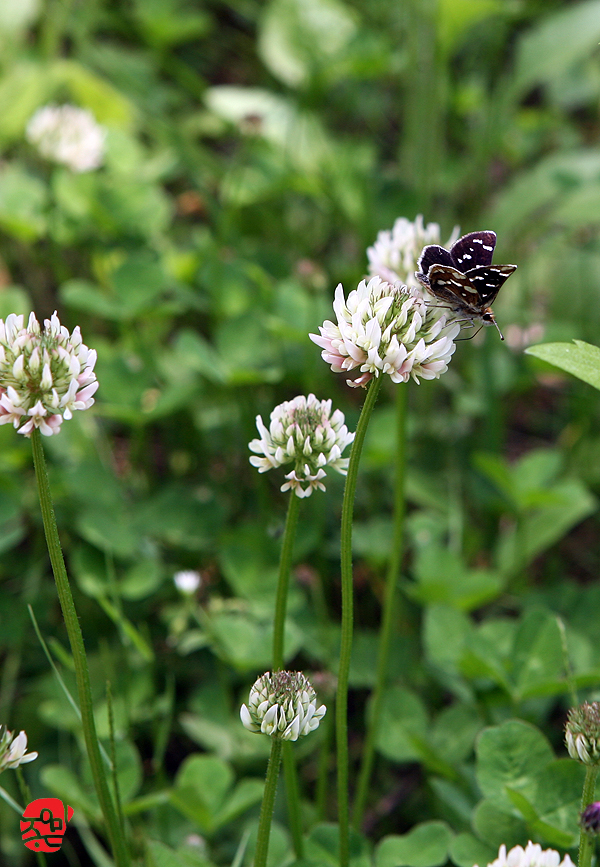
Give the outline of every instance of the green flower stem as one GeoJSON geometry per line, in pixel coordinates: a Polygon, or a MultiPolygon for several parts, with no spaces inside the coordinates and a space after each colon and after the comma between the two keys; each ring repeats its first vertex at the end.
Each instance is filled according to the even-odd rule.
{"type": "Polygon", "coordinates": [[[403,553],[403,537],[405,506],[406,426],[407,386],[396,388],[396,449],[394,495],[394,513],[391,551],[387,574],[383,601],[375,686],[371,700],[362,760],[353,812],[353,824],[357,829],[362,822],[374,760],[374,751],[383,700],[395,615],[396,591],[403,553]]]}
{"type": "Polygon", "coordinates": [[[298,860],[303,858],[304,851],[302,834],[303,835],[298,778],[292,742],[286,741],[283,745],[283,758],[284,776],[286,787],[288,817],[295,855],[298,860]]]}
{"type": "Polygon", "coordinates": [[[34,428],[31,438],[35,470],[45,535],[59,599],[72,651],[83,730],[91,771],[114,857],[117,867],[128,867],[130,861],[127,848],[110,794],[107,781],[107,771],[102,761],[95,725],[89,673],[82,634],[69,584],[57,528],[40,431],[34,428]]]}
{"type": "MultiPolygon", "coordinates": [[[[590,765],[586,765],[586,774],[583,788],[581,806],[582,812],[594,799],[596,778],[599,770],[598,766],[590,765]]],[[[595,836],[587,833],[581,828],[580,837],[578,867],[591,867],[592,857],[594,848],[595,836]]]]}
{"type": "Polygon", "coordinates": [[[348,698],[348,684],[353,632],[353,585],[352,562],[352,519],[359,463],[369,420],[380,389],[383,376],[371,380],[361,414],[359,418],[350,456],[342,507],[341,530],[341,594],[342,598],[341,637],[336,706],[336,730],[338,789],[339,848],[340,867],[347,867],[349,860],[349,774],[347,710],[348,698]]]}
{"type": "Polygon", "coordinates": [[[260,814],[254,861],[254,867],[265,867],[267,860],[270,832],[280,764],[281,763],[283,740],[275,735],[272,739],[271,751],[267,771],[265,786],[260,814]]]}
{"type": "Polygon", "coordinates": [[[284,634],[288,591],[294,540],[299,511],[300,499],[291,490],[289,500],[280,558],[274,624],[273,647],[273,671],[275,672],[283,669],[284,655],[284,634]]]}

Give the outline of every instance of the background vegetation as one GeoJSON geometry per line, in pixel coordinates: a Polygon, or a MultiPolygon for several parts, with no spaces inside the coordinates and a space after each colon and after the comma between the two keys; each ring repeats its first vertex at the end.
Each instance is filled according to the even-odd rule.
{"type": "MultiPolygon", "coordinates": [[[[536,725],[561,757],[565,712],[572,700],[565,651],[581,698],[598,698],[600,674],[597,493],[600,485],[599,403],[594,390],[521,353],[529,343],[577,338],[600,343],[599,1],[544,0],[269,0],[129,0],[6,0],[0,6],[0,316],[34,309],[41,319],[54,311],[98,350],[98,403],[47,443],[59,524],[91,660],[101,735],[108,735],[105,681],[112,685],[123,803],[137,840],[149,840],[148,864],[249,864],[268,745],[242,728],[237,712],[250,684],[270,665],[270,624],[285,500],[274,473],[259,477],[248,461],[255,416],[302,392],[333,398],[353,430],[363,397],[331,373],[306,335],[330,316],[334,285],[353,288],[366,270],[366,247],[400,215],[438,221],[446,238],[458,222],[463,232],[494,228],[499,238],[495,260],[519,265],[494,306],[507,343],[489,331],[460,346],[441,381],[408,386],[410,410],[407,531],[401,602],[377,762],[357,863],[391,867],[401,862],[389,838],[433,819],[446,845],[436,863],[488,863],[499,847],[536,839],[567,848],[576,844],[576,801],[539,808],[535,818],[497,791],[498,770],[486,767],[485,739],[508,733],[497,725],[536,725]],[[80,175],[43,161],[25,141],[23,129],[36,108],[49,102],[72,102],[89,109],[108,130],[106,166],[80,175]],[[176,591],[172,574],[188,567],[203,574],[198,596],[188,600],[176,591]]],[[[98,817],[80,747],[79,725],[50,668],[27,611],[28,602],[66,682],[72,686],[72,668],[42,535],[29,442],[0,427],[0,721],[26,732],[41,757],[24,771],[35,797],[56,793],[74,806],[79,832],[71,831],[63,852],[68,864],[103,863],[84,826],[98,817]]],[[[373,682],[380,600],[390,535],[393,386],[385,386],[369,433],[356,502],[355,567],[357,630],[351,677],[351,758],[360,761],[366,702],[373,682]]],[[[302,506],[286,650],[288,666],[313,673],[320,699],[331,702],[330,674],[336,671],[339,606],[338,538],[342,483],[339,477],[302,506]]],[[[298,749],[308,828],[335,818],[330,730],[324,725],[298,749]]],[[[29,865],[14,813],[1,804],[0,825],[3,858],[29,865]]],[[[292,860],[282,799],[272,837],[272,865],[292,860]]],[[[311,835],[307,857],[319,865],[333,863],[326,824],[311,835]]],[[[536,732],[537,755],[551,762],[550,745],[536,732]]],[[[17,798],[11,771],[1,781],[17,798]]]]}

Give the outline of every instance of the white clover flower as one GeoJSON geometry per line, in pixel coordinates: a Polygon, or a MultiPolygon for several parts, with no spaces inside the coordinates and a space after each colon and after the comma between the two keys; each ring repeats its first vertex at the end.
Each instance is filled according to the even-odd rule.
{"type": "Polygon", "coordinates": [[[23,730],[13,739],[12,733],[4,726],[0,726],[0,772],[8,768],[17,768],[20,764],[24,764],[35,760],[38,756],[37,752],[26,753],[27,745],[27,735],[23,730]]]}
{"type": "Polygon", "coordinates": [[[87,172],[100,167],[104,159],[106,130],[98,124],[90,111],[69,104],[59,105],[48,105],[39,109],[31,118],[26,129],[27,140],[37,147],[42,156],[65,165],[75,172],[87,172]]]}
{"type": "Polygon", "coordinates": [[[202,578],[199,572],[195,570],[183,570],[175,573],[173,577],[175,585],[180,592],[186,595],[190,595],[196,592],[200,586],[202,578]]]}
{"type": "Polygon", "coordinates": [[[354,434],[349,432],[345,424],[344,414],[338,410],[331,414],[332,400],[319,401],[312,393],[308,397],[298,396],[277,406],[271,413],[269,429],[265,426],[260,415],[255,419],[260,436],[249,443],[249,449],[255,453],[249,460],[262,473],[287,463],[295,463],[294,469],[285,476],[287,482],[281,487],[282,491],[293,489],[299,498],[309,497],[314,489],[326,490],[322,480],[327,476],[323,467],[328,466],[345,475],[348,467],[348,458],[342,458],[343,450],[354,440],[354,434]]]}
{"type": "Polygon", "coordinates": [[[570,757],[587,765],[600,765],[600,702],[584,703],[580,706],[569,710],[567,722],[565,728],[565,741],[570,757]]]}
{"type": "Polygon", "coordinates": [[[334,372],[349,371],[359,366],[362,375],[357,380],[347,380],[352,387],[365,386],[369,380],[382,374],[389,374],[393,382],[406,382],[412,376],[417,383],[420,377],[427,380],[437,378],[446,371],[455,348],[454,339],[460,331],[460,323],[447,324],[446,316],[437,307],[427,306],[420,292],[397,283],[391,284],[376,276],[367,282],[363,280],[345,299],[342,284],[337,287],[333,306],[337,319],[337,324],[327,320],[320,327],[321,337],[310,333],[309,338],[323,349],[321,355],[334,372]]]}
{"type": "Polygon", "coordinates": [[[250,731],[294,741],[316,729],[326,712],[326,706],[317,707],[316,693],[308,680],[301,672],[280,671],[272,674],[268,672],[257,679],[250,692],[248,706],[242,705],[240,715],[243,725],[250,731]]]}
{"type": "MultiPolygon", "coordinates": [[[[419,214],[413,222],[401,216],[396,220],[392,230],[380,231],[374,244],[366,250],[369,261],[369,275],[377,276],[390,283],[401,282],[422,292],[421,286],[415,275],[418,260],[424,247],[431,244],[440,244],[440,226],[436,223],[423,224],[423,216],[419,214]]],[[[459,237],[459,228],[457,225],[445,246],[449,247],[459,237]]]]}
{"type": "Polygon", "coordinates": [[[574,867],[572,860],[567,854],[562,861],[558,852],[551,849],[543,850],[539,844],[535,844],[529,841],[526,848],[519,846],[514,847],[507,853],[505,844],[500,846],[498,858],[491,862],[487,867],[574,867]]]}
{"type": "Polygon", "coordinates": [[[97,353],[83,344],[79,327],[75,327],[72,334],[61,324],[55,311],[50,320],[45,320],[43,332],[33,312],[25,329],[22,315],[10,314],[5,321],[0,319],[0,424],[12,423],[19,433],[29,437],[36,426],[46,437],[58,433],[63,419],[70,419],[74,411],[87,409],[94,404],[93,395],[99,386],[94,371],[97,353]]]}

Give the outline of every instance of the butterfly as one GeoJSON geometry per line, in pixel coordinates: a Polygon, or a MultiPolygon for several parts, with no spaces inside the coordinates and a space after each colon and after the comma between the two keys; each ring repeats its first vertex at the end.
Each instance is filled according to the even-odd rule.
{"type": "Polygon", "coordinates": [[[492,231],[481,231],[470,233],[458,239],[449,250],[437,245],[429,245],[424,248],[418,261],[416,277],[438,301],[460,316],[457,321],[468,321],[471,328],[476,319],[486,326],[495,325],[503,341],[504,339],[491,308],[503,284],[516,269],[517,265],[491,265],[497,235],[492,231]]]}

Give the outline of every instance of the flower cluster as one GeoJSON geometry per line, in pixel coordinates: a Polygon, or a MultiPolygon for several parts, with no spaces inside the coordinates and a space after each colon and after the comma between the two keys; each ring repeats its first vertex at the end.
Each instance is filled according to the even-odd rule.
{"type": "Polygon", "coordinates": [[[271,413],[269,429],[265,426],[260,415],[255,419],[260,436],[249,443],[250,450],[255,453],[249,460],[261,473],[288,463],[295,463],[294,469],[285,476],[287,482],[281,487],[282,491],[293,489],[298,497],[309,497],[314,489],[326,490],[322,480],[326,475],[324,467],[329,466],[342,474],[346,474],[349,458],[342,458],[343,450],[354,440],[354,434],[349,432],[345,424],[344,414],[338,410],[331,414],[332,400],[319,401],[312,393],[308,397],[298,396],[277,406],[271,413]]]}
{"type": "Polygon", "coordinates": [[[104,158],[106,131],[96,121],[91,112],[69,104],[59,106],[51,105],[40,108],[31,118],[26,129],[27,140],[36,146],[42,156],[67,166],[74,172],[88,172],[101,166],[104,158]]]}
{"type": "Polygon", "coordinates": [[[565,740],[570,757],[587,765],[600,765],[600,702],[584,702],[581,706],[571,709],[568,714],[568,720],[565,727],[565,740]]]}
{"type": "Polygon", "coordinates": [[[539,844],[535,844],[529,841],[525,849],[518,845],[507,852],[505,844],[500,846],[498,858],[491,862],[487,867],[574,867],[572,860],[567,854],[562,861],[558,852],[551,849],[543,850],[539,844]]]}
{"type": "Polygon", "coordinates": [[[581,827],[587,834],[596,835],[600,834],[600,802],[593,802],[586,807],[582,812],[580,819],[580,823],[581,827]]]}
{"type": "Polygon", "coordinates": [[[0,320],[0,424],[12,423],[19,433],[29,436],[35,427],[47,436],[58,433],[63,419],[71,419],[73,411],[88,409],[94,402],[93,396],[98,386],[94,370],[97,354],[83,343],[78,326],[71,335],[67,328],[61,325],[55,311],[50,320],[45,320],[43,331],[32,312],[25,329],[22,315],[10,314],[5,321],[0,320]]]}
{"type": "Polygon", "coordinates": [[[399,283],[391,284],[376,276],[367,282],[363,280],[345,299],[342,284],[337,287],[333,306],[338,324],[326,320],[320,328],[320,336],[309,334],[310,338],[323,349],[322,356],[335,372],[349,371],[359,366],[362,376],[348,383],[353,386],[365,386],[369,380],[387,373],[394,382],[406,382],[412,376],[415,381],[437,378],[446,371],[455,348],[454,339],[460,331],[460,323],[447,324],[445,315],[436,308],[427,306],[420,293],[399,283]]]}
{"type": "Polygon", "coordinates": [[[35,760],[38,756],[37,752],[26,753],[27,745],[27,734],[22,730],[14,739],[12,734],[3,724],[0,728],[0,773],[8,768],[17,768],[20,764],[24,764],[35,760]]]}
{"type": "Polygon", "coordinates": [[[317,708],[316,694],[308,679],[300,672],[280,671],[272,674],[268,672],[257,679],[250,692],[248,706],[242,705],[240,715],[243,725],[252,732],[259,732],[286,740],[294,741],[316,729],[326,712],[324,704],[317,708]]]}
{"type": "MultiPolygon", "coordinates": [[[[369,261],[369,275],[378,276],[390,283],[401,282],[422,292],[420,285],[415,276],[418,259],[424,247],[431,244],[441,244],[440,226],[436,223],[430,223],[424,227],[422,215],[418,215],[413,222],[404,217],[397,218],[391,231],[380,231],[374,244],[366,250],[369,261]]],[[[458,238],[459,228],[455,227],[453,233],[445,246],[449,246],[458,238]]]]}

